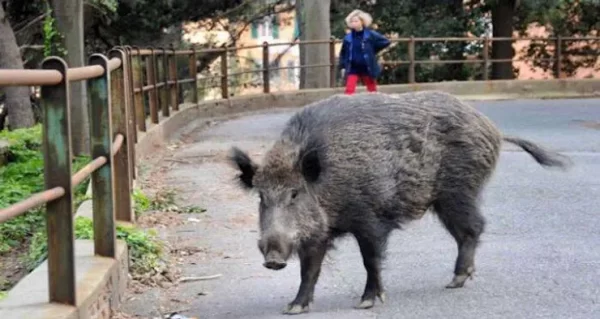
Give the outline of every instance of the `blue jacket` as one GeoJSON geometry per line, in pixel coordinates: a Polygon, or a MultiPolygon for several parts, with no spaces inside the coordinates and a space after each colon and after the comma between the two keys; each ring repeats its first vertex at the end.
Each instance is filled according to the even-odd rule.
{"type": "MultiPolygon", "coordinates": [[[[375,31],[367,28],[365,28],[362,40],[362,52],[369,76],[375,78],[379,76],[381,69],[377,62],[376,54],[390,45],[390,41],[382,35],[375,31]]],[[[351,61],[357,59],[353,59],[353,52],[356,52],[354,37],[354,32],[349,32],[344,38],[339,57],[340,68],[345,70],[345,74],[352,74],[353,72],[351,65],[351,61]]]]}

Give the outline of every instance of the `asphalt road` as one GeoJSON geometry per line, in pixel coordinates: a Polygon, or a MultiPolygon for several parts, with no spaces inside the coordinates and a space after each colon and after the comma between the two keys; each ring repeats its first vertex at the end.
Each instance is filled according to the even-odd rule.
{"type": "MultiPolygon", "coordinates": [[[[340,241],[337,250],[331,252],[326,261],[317,287],[311,312],[300,317],[308,318],[600,318],[600,99],[574,99],[570,100],[530,100],[483,102],[471,102],[494,120],[504,132],[530,139],[571,156],[575,166],[568,172],[543,169],[527,154],[510,147],[503,151],[496,173],[484,192],[483,208],[488,224],[476,257],[476,276],[461,289],[449,290],[443,288],[451,279],[456,252],[456,244],[433,215],[429,215],[392,235],[383,276],[388,301],[369,310],[355,310],[364,286],[366,275],[356,243],[350,239],[340,241]]],[[[167,184],[178,187],[185,203],[203,206],[207,211],[199,223],[193,223],[168,230],[170,239],[177,243],[205,249],[204,253],[185,258],[184,275],[209,275],[219,273],[223,276],[216,280],[183,284],[172,290],[169,300],[187,300],[182,315],[201,318],[280,318],[283,307],[295,296],[300,281],[298,261],[294,261],[284,270],[275,273],[262,267],[262,258],[257,248],[257,197],[239,190],[233,180],[235,171],[223,162],[223,156],[232,144],[248,150],[258,160],[277,135],[292,112],[281,112],[244,117],[222,123],[194,134],[191,142],[179,150],[174,158],[179,162],[167,172],[167,184]]],[[[153,291],[127,302],[123,309],[150,317],[151,305],[160,301],[160,291],[153,291]]]]}

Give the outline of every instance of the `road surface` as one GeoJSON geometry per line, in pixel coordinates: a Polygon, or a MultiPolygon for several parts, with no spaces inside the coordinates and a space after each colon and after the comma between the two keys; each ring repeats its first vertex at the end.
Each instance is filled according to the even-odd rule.
{"type": "MultiPolygon", "coordinates": [[[[501,156],[497,171],[484,192],[483,208],[488,224],[476,257],[476,276],[461,289],[449,290],[443,288],[452,279],[452,271],[457,252],[455,242],[432,214],[409,225],[406,230],[393,233],[383,274],[387,297],[386,304],[377,303],[371,310],[354,310],[365,285],[366,275],[356,243],[350,238],[340,241],[325,261],[311,310],[301,318],[600,318],[600,99],[573,99],[569,100],[530,100],[471,102],[496,122],[503,132],[527,138],[571,156],[576,165],[568,172],[543,169],[527,154],[508,144],[501,156]]],[[[300,280],[297,259],[279,273],[265,269],[257,245],[257,196],[240,191],[234,181],[235,171],[223,162],[228,150],[233,144],[250,151],[251,156],[259,160],[292,113],[286,111],[244,117],[221,123],[188,136],[188,142],[176,152],[171,162],[175,164],[166,173],[166,184],[179,189],[183,204],[193,204],[208,209],[198,223],[191,223],[168,230],[169,241],[198,248],[204,251],[184,259],[183,273],[190,276],[222,274],[217,280],[181,284],[167,294],[156,289],[128,301],[122,308],[147,318],[159,303],[169,303],[168,307],[177,308],[173,301],[187,301],[180,306],[183,315],[200,318],[284,318],[280,311],[295,296],[300,280]]]]}

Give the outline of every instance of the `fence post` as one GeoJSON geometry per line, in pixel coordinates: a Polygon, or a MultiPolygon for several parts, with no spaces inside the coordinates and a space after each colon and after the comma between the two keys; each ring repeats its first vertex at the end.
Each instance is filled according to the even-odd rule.
{"type": "Polygon", "coordinates": [[[159,123],[158,112],[158,107],[159,103],[156,81],[157,74],[156,59],[154,48],[150,48],[151,54],[146,57],[146,71],[148,82],[148,84],[153,86],[149,94],[149,104],[150,108],[151,122],[155,124],[159,123]]]}
{"type": "Polygon", "coordinates": [[[336,66],[335,45],[335,39],[331,39],[329,45],[329,50],[330,70],[330,87],[333,88],[336,86],[336,66]]]}
{"type": "Polygon", "coordinates": [[[42,64],[43,69],[59,71],[62,75],[62,81],[56,85],[46,85],[41,88],[41,101],[44,112],[43,132],[45,189],[61,187],[66,191],[62,197],[47,203],[46,208],[46,222],[48,241],[48,261],[49,301],[63,304],[76,305],[76,293],[74,251],[73,209],[71,175],[71,158],[70,104],[69,97],[68,68],[64,60],[56,57],[51,57],[44,60],[42,64]]]}
{"type": "Polygon", "coordinates": [[[169,111],[169,93],[170,89],[169,78],[168,58],[167,54],[168,54],[165,48],[161,47],[162,54],[161,63],[160,61],[161,69],[160,78],[163,83],[161,90],[161,97],[162,115],[166,117],[170,116],[169,111]]]}
{"type": "Polygon", "coordinates": [[[192,48],[192,53],[189,58],[189,70],[190,76],[193,80],[192,84],[193,86],[192,90],[193,94],[192,100],[194,104],[198,104],[199,100],[198,95],[198,89],[197,84],[198,86],[197,73],[197,58],[196,49],[194,45],[192,48]]]}
{"type": "Polygon", "coordinates": [[[415,77],[415,41],[414,36],[411,36],[409,42],[408,50],[409,60],[409,72],[408,79],[409,83],[414,83],[416,82],[415,77]]]}
{"type": "Polygon", "coordinates": [[[269,57],[269,43],[265,41],[263,44],[263,92],[266,93],[270,93],[270,86],[269,57]]]}
{"type": "Polygon", "coordinates": [[[157,108],[157,118],[159,117],[158,112],[164,113],[164,109],[168,107],[168,100],[166,96],[167,88],[168,84],[165,79],[165,65],[164,61],[165,57],[165,51],[161,46],[153,51],[155,59],[155,79],[157,82],[157,97],[159,102],[157,108]],[[159,53],[156,52],[159,51],[159,53]]]}
{"type": "Polygon", "coordinates": [[[100,54],[93,54],[89,59],[89,65],[101,65],[105,70],[103,75],[88,80],[90,129],[90,139],[91,155],[93,159],[103,156],[107,159],[107,163],[91,174],[92,187],[94,242],[95,254],[105,257],[115,257],[115,247],[116,237],[114,213],[114,207],[113,166],[111,152],[113,139],[112,134],[112,114],[111,93],[109,89],[111,78],[106,57],[100,54]]]}
{"type": "Polygon", "coordinates": [[[146,132],[146,120],[144,102],[144,98],[142,88],[143,81],[142,74],[141,57],[139,48],[136,47],[137,53],[133,59],[133,87],[132,89],[134,93],[134,105],[136,117],[136,123],[140,131],[146,132]]]}
{"type": "Polygon", "coordinates": [[[556,48],[555,55],[556,62],[555,69],[555,78],[558,79],[562,78],[562,37],[559,35],[556,40],[556,45],[555,43],[556,48]]]}
{"type": "Polygon", "coordinates": [[[169,68],[169,76],[172,82],[170,93],[172,108],[173,111],[179,111],[179,86],[178,82],[177,63],[177,56],[175,48],[171,48],[172,54],[168,60],[169,68]]]}
{"type": "Polygon", "coordinates": [[[109,53],[109,58],[119,58],[122,62],[122,66],[113,71],[110,77],[111,82],[110,85],[112,112],[112,136],[115,137],[118,133],[124,136],[123,144],[112,159],[114,171],[114,193],[115,211],[116,219],[120,221],[133,222],[135,217],[132,210],[131,187],[131,168],[130,163],[132,162],[130,148],[132,145],[131,133],[128,126],[129,118],[128,105],[125,99],[125,81],[124,72],[126,64],[126,60],[125,53],[120,50],[111,50],[109,53]]]}
{"type": "Polygon", "coordinates": [[[127,110],[128,124],[128,130],[130,134],[129,143],[128,142],[130,159],[129,167],[130,173],[130,188],[133,189],[133,181],[136,175],[135,168],[135,143],[137,143],[137,130],[135,122],[133,95],[133,82],[132,67],[130,50],[127,46],[123,48],[126,58],[123,63],[123,70],[125,77],[125,89],[127,110]]]}
{"type": "Polygon", "coordinates": [[[489,56],[490,40],[488,36],[485,36],[483,42],[484,40],[483,53],[483,58],[484,62],[483,65],[483,73],[482,71],[483,76],[483,80],[487,81],[488,79],[489,81],[489,69],[488,71],[489,65],[489,56]]]}
{"type": "Polygon", "coordinates": [[[156,79],[158,75],[156,64],[156,53],[154,52],[154,48],[150,48],[150,55],[146,57],[146,76],[148,79],[148,85],[152,85],[152,89],[151,89],[148,97],[148,101],[150,105],[150,119],[154,124],[158,124],[158,105],[160,105],[160,101],[158,99],[158,89],[156,86],[156,79]]]}
{"type": "Polygon", "coordinates": [[[228,61],[227,54],[228,52],[226,48],[222,51],[221,56],[221,86],[222,98],[226,100],[229,96],[228,87],[228,61]]]}
{"type": "Polygon", "coordinates": [[[136,144],[138,140],[137,131],[137,127],[135,114],[134,99],[134,84],[133,67],[131,51],[132,51],[130,46],[124,46],[125,52],[127,56],[127,67],[125,70],[127,77],[126,89],[127,93],[127,99],[129,106],[129,116],[131,123],[134,141],[136,144]]]}

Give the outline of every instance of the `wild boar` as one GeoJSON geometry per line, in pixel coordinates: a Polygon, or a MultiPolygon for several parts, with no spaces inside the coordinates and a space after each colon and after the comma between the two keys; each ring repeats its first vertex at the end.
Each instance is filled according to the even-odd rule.
{"type": "Polygon", "coordinates": [[[242,150],[233,146],[230,160],[239,171],[239,180],[244,187],[255,191],[260,195],[259,212],[260,237],[258,247],[264,257],[264,267],[275,270],[283,269],[292,254],[298,254],[301,266],[301,283],[295,299],[283,310],[287,315],[308,312],[323,259],[335,239],[345,234],[352,234],[358,242],[367,274],[366,285],[358,308],[372,308],[377,297],[384,302],[384,288],[381,281],[381,264],[390,232],[408,222],[420,218],[431,208],[457,242],[458,250],[453,279],[446,288],[460,288],[474,272],[474,257],[479,238],[484,230],[485,221],[480,211],[478,200],[483,188],[495,169],[503,141],[516,144],[530,154],[540,165],[566,168],[570,162],[568,157],[548,150],[521,138],[504,136],[489,119],[477,110],[449,94],[435,91],[424,91],[393,96],[380,93],[371,93],[352,96],[338,95],[310,104],[295,114],[287,123],[280,137],[266,154],[262,165],[257,164],[242,150]]]}

